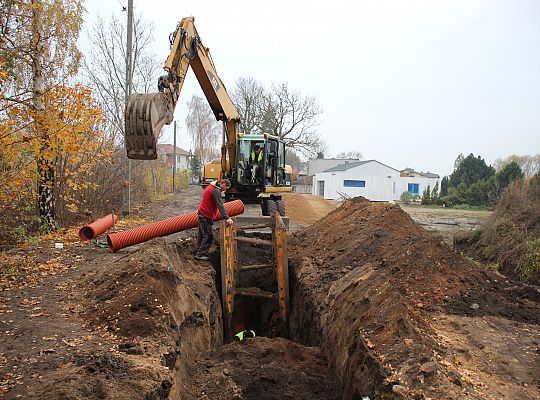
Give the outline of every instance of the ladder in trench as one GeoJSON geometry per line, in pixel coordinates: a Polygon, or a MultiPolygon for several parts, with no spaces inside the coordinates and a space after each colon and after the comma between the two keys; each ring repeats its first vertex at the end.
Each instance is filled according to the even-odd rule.
{"type": "Polygon", "coordinates": [[[227,343],[232,340],[233,333],[231,323],[235,308],[235,300],[237,296],[267,299],[277,299],[279,318],[281,322],[286,324],[288,316],[289,300],[288,256],[287,247],[287,229],[279,213],[275,212],[270,217],[269,224],[260,224],[237,227],[236,223],[228,227],[224,220],[220,222],[219,236],[221,265],[222,301],[224,332],[224,339],[227,343]],[[245,271],[252,271],[269,268],[273,268],[277,285],[277,293],[264,291],[257,287],[237,287],[239,280],[239,274],[245,271]],[[259,246],[272,247],[272,263],[238,266],[238,242],[259,246]],[[271,240],[238,236],[236,232],[240,229],[244,231],[271,227],[271,240]]]}

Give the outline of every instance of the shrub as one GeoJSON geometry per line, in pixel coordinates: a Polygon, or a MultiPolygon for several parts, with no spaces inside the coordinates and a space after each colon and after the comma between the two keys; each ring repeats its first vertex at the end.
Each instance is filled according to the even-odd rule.
{"type": "Polygon", "coordinates": [[[527,181],[517,180],[510,184],[500,197],[493,214],[483,226],[481,234],[470,235],[468,241],[471,250],[474,254],[482,259],[498,263],[500,268],[501,272],[529,283],[540,284],[540,203],[538,195],[540,191],[540,178],[535,177],[527,181]]]}
{"type": "Polygon", "coordinates": [[[410,193],[411,192],[406,191],[401,194],[400,199],[403,203],[409,203],[417,201],[419,199],[419,195],[410,193]]]}

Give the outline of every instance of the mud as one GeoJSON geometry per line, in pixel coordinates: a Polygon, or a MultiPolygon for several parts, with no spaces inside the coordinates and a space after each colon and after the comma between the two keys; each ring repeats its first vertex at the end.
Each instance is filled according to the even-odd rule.
{"type": "MultiPolygon", "coordinates": [[[[505,317],[517,325],[525,321],[537,325],[540,308],[537,288],[515,285],[494,273],[470,262],[453,251],[440,239],[418,226],[396,205],[368,202],[360,197],[349,201],[318,222],[293,236],[290,250],[293,282],[291,326],[293,338],[306,345],[320,346],[343,388],[343,399],[354,399],[364,394],[376,399],[397,398],[424,398],[453,399],[465,396],[472,398],[485,398],[483,392],[465,378],[466,373],[452,363],[453,351],[434,328],[434,321],[446,314],[505,317]]],[[[529,385],[537,382],[540,377],[537,370],[528,376],[529,385]]]]}

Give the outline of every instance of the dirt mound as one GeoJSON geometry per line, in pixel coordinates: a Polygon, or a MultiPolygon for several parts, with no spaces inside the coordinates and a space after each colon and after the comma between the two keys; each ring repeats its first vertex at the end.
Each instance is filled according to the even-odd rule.
{"type": "Polygon", "coordinates": [[[232,343],[211,352],[202,360],[190,369],[189,374],[192,378],[185,385],[186,398],[199,399],[226,400],[230,399],[261,400],[290,399],[301,400],[321,399],[341,399],[340,390],[335,381],[328,377],[328,371],[318,349],[305,347],[283,339],[271,339],[258,337],[241,342],[232,343]]]}
{"type": "Polygon", "coordinates": [[[214,280],[215,272],[211,264],[196,262],[191,254],[193,240],[188,238],[175,244],[167,244],[164,239],[155,239],[143,245],[140,250],[104,266],[99,272],[90,274],[83,285],[86,289],[82,315],[87,321],[87,329],[100,332],[108,337],[112,346],[93,353],[74,357],[59,369],[45,376],[33,391],[37,394],[45,392],[52,398],[86,399],[91,398],[138,398],[153,399],[176,398],[177,380],[184,380],[187,364],[197,356],[222,343],[221,307],[214,280]]]}
{"type": "Polygon", "coordinates": [[[488,271],[483,270],[455,253],[444,243],[414,223],[410,217],[397,206],[384,203],[372,203],[362,198],[354,198],[313,225],[294,235],[291,241],[293,292],[292,297],[291,330],[301,343],[320,346],[343,386],[345,400],[367,395],[379,399],[404,397],[450,399],[476,393],[455,366],[452,355],[430,322],[442,313],[457,313],[478,316],[488,315],[503,316],[519,321],[539,323],[539,293],[522,286],[513,287],[488,271]]]}
{"type": "Polygon", "coordinates": [[[286,206],[286,212],[292,223],[305,225],[306,224],[312,224],[325,216],[337,207],[334,204],[322,197],[309,194],[293,193],[286,193],[282,195],[286,206]]]}

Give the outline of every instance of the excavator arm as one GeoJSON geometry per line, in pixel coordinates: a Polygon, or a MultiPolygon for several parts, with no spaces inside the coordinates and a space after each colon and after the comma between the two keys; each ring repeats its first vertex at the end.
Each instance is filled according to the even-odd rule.
{"type": "Polygon", "coordinates": [[[126,108],[125,121],[127,153],[128,158],[137,159],[157,159],[156,145],[158,135],[163,126],[172,122],[175,108],[188,70],[190,65],[217,120],[222,121],[224,125],[224,131],[227,139],[222,148],[221,162],[223,174],[229,177],[235,164],[236,150],[236,135],[239,129],[240,117],[220,78],[217,73],[210,55],[209,49],[204,46],[196,30],[193,17],[186,17],[180,21],[175,32],[171,34],[171,50],[163,69],[168,73],[158,79],[158,93],[130,95],[126,108]]]}

